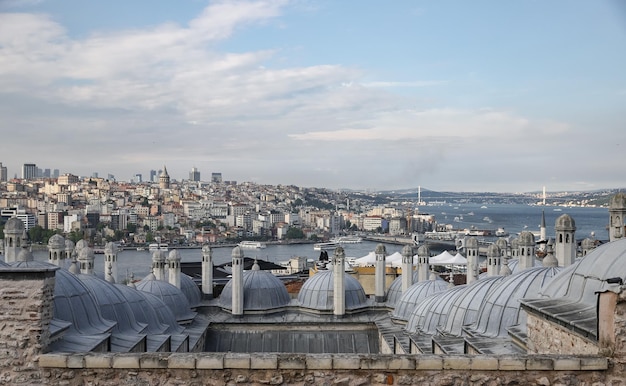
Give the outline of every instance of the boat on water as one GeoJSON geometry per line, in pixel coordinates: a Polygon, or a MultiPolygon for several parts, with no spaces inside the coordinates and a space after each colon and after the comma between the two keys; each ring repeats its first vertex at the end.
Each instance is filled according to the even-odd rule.
{"type": "Polygon", "coordinates": [[[253,241],[243,241],[238,244],[239,248],[254,249],[261,249],[266,248],[266,244],[261,242],[253,241]]]}
{"type": "Polygon", "coordinates": [[[356,236],[342,236],[334,238],[329,241],[332,242],[340,244],[351,244],[360,243],[364,240],[360,237],[356,236]]]}
{"type": "Polygon", "coordinates": [[[331,242],[326,242],[318,243],[314,244],[313,248],[318,251],[325,250],[334,249],[340,246],[340,244],[336,242],[331,242]]]}
{"type": "Polygon", "coordinates": [[[153,244],[149,244],[148,250],[151,252],[157,251],[158,250],[165,252],[167,252],[169,248],[168,244],[164,243],[151,243],[153,244]]]}
{"type": "Polygon", "coordinates": [[[509,232],[508,232],[503,228],[501,227],[496,230],[495,235],[498,237],[504,237],[509,236],[509,232]]]}

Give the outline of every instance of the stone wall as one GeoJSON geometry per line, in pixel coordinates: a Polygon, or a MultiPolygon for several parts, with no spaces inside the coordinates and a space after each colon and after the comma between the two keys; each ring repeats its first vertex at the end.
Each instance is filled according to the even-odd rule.
{"type": "Polygon", "coordinates": [[[529,353],[542,354],[583,355],[598,355],[600,351],[598,344],[581,336],[574,333],[570,330],[528,312],[527,323],[528,339],[526,343],[527,347],[529,353]]]}
{"type": "Polygon", "coordinates": [[[557,385],[585,384],[598,386],[624,380],[622,374],[612,375],[607,358],[592,357],[506,356],[369,355],[313,354],[304,355],[292,354],[243,354],[223,353],[171,354],[106,354],[102,355],[66,354],[47,354],[40,357],[39,365],[43,368],[43,380],[48,384],[61,384],[69,386],[90,384],[97,385],[233,385],[237,384],[256,385],[423,385],[557,385]]]}
{"type": "Polygon", "coordinates": [[[0,384],[9,384],[13,385],[26,384],[36,384],[42,382],[40,370],[37,365],[38,355],[45,351],[50,339],[49,325],[53,315],[53,302],[55,278],[54,274],[55,268],[27,269],[11,268],[13,269],[0,268],[0,384]]]}

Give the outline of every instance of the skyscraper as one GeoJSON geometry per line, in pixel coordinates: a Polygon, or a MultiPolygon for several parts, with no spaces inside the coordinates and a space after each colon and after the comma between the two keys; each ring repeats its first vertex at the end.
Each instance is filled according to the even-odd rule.
{"type": "Polygon", "coordinates": [[[189,179],[190,181],[199,182],[200,180],[200,171],[194,166],[191,170],[189,174],[189,179]]]}
{"type": "Polygon", "coordinates": [[[156,178],[157,172],[154,170],[150,170],[150,174],[149,172],[150,178],[150,182],[156,182],[156,178]]]}
{"type": "Polygon", "coordinates": [[[37,168],[36,164],[25,164],[23,165],[22,174],[22,179],[27,179],[25,180],[33,179],[37,177],[37,168]]]}
{"type": "Polygon", "coordinates": [[[0,163],[0,181],[7,181],[7,167],[3,166],[1,162],[0,163]]]}

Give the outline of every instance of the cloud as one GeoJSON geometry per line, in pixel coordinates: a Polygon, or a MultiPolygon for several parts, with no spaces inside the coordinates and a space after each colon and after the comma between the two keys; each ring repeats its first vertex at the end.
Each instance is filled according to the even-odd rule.
{"type": "Polygon", "coordinates": [[[445,84],[448,82],[446,81],[406,81],[402,82],[394,81],[377,81],[373,82],[369,82],[363,83],[363,86],[368,87],[372,87],[389,88],[398,87],[415,88],[433,86],[445,84]]]}

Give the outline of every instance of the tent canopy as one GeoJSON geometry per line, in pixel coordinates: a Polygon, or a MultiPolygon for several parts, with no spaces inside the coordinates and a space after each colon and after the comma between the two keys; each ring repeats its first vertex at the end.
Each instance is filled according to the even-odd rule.
{"type": "Polygon", "coordinates": [[[468,260],[459,253],[455,255],[450,254],[448,251],[445,251],[440,254],[429,258],[429,264],[434,265],[466,265],[468,260]]]}

